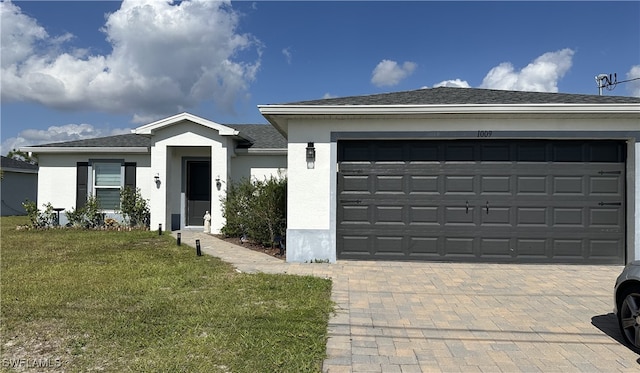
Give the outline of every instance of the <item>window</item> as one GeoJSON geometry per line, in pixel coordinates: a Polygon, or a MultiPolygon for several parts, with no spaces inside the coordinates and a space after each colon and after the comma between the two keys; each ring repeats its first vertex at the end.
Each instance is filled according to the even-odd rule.
{"type": "Polygon", "coordinates": [[[123,185],[122,163],[118,162],[97,162],[93,164],[93,186],[94,194],[101,209],[108,210],[116,210],[120,208],[120,190],[123,185]]]}
{"type": "Polygon", "coordinates": [[[122,187],[129,187],[135,190],[136,186],[136,173],[137,168],[135,162],[123,162],[123,160],[89,160],[89,162],[77,162],[76,187],[76,209],[86,206],[87,196],[95,196],[103,210],[118,210],[120,207],[120,198],[119,194],[122,187]]]}

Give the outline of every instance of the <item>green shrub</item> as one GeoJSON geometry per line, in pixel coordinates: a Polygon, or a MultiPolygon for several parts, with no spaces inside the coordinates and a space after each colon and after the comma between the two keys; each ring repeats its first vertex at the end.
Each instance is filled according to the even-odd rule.
{"type": "Polygon", "coordinates": [[[30,228],[46,228],[54,225],[55,221],[55,216],[53,212],[53,207],[51,203],[43,204],[44,211],[40,211],[37,207],[36,202],[26,199],[22,204],[26,211],[29,219],[29,224],[30,228]]]}
{"type": "Polygon", "coordinates": [[[74,209],[70,211],[65,211],[65,214],[68,220],[68,225],[79,228],[94,228],[102,226],[104,222],[104,215],[101,211],[98,200],[93,196],[88,196],[85,206],[80,208],[74,209]]]}
{"type": "Polygon", "coordinates": [[[142,196],[139,188],[133,189],[130,187],[126,187],[120,190],[121,204],[121,212],[126,223],[131,227],[149,227],[150,221],[150,210],[147,201],[142,196]]]}
{"type": "Polygon", "coordinates": [[[222,230],[223,234],[233,237],[245,236],[259,243],[272,244],[278,236],[284,237],[286,229],[286,192],[287,178],[277,178],[272,176],[264,181],[243,179],[239,182],[230,184],[226,196],[222,198],[223,206],[223,215],[226,219],[226,223],[222,230]]]}

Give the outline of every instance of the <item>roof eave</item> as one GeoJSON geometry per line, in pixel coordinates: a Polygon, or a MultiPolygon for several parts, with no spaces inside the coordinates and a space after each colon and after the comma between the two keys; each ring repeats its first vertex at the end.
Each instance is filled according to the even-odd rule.
{"type": "Polygon", "coordinates": [[[132,133],[142,135],[152,135],[156,130],[187,120],[218,131],[221,136],[239,136],[239,131],[227,126],[205,119],[189,113],[184,112],[170,117],[164,118],[159,120],[136,128],[132,130],[132,133]]]}
{"type": "Polygon", "coordinates": [[[109,153],[132,154],[149,153],[150,151],[148,147],[39,147],[35,146],[33,147],[21,147],[20,150],[26,152],[30,152],[38,154],[49,153],[67,154],[76,153],[109,153]]]}
{"type": "Polygon", "coordinates": [[[5,172],[25,173],[32,174],[38,174],[38,168],[32,169],[21,168],[5,167],[0,167],[1,170],[5,172]]]}
{"type": "Polygon", "coordinates": [[[288,115],[388,115],[453,114],[577,114],[600,113],[631,113],[640,114],[640,104],[636,103],[590,104],[464,104],[454,105],[450,104],[444,105],[258,105],[259,111],[268,119],[273,116],[288,115]]]}
{"type": "Polygon", "coordinates": [[[237,148],[235,151],[236,154],[241,155],[287,155],[287,149],[285,148],[237,148]]]}

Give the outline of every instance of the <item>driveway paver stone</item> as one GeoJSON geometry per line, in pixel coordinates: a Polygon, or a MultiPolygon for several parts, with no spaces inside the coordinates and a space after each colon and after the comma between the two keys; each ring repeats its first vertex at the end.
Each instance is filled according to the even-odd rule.
{"type": "Polygon", "coordinates": [[[336,305],[335,313],[329,321],[326,359],[323,365],[323,372],[616,372],[640,372],[640,356],[621,343],[621,339],[612,310],[612,289],[616,276],[622,271],[622,266],[534,265],[465,263],[339,261],[335,264],[319,263],[287,263],[279,259],[231,244],[201,232],[182,231],[182,242],[194,248],[196,239],[200,239],[203,252],[231,263],[241,272],[287,273],[331,278],[333,282],[332,298],[336,305]]]}

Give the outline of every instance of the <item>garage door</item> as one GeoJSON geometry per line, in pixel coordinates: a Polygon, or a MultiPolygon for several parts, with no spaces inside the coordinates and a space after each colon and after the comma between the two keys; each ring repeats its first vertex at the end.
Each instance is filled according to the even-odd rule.
{"type": "Polygon", "coordinates": [[[535,141],[523,140],[451,141],[358,141],[338,141],[337,256],[342,259],[472,261],[538,263],[624,263],[625,229],[625,143],[612,141],[535,141]]]}

